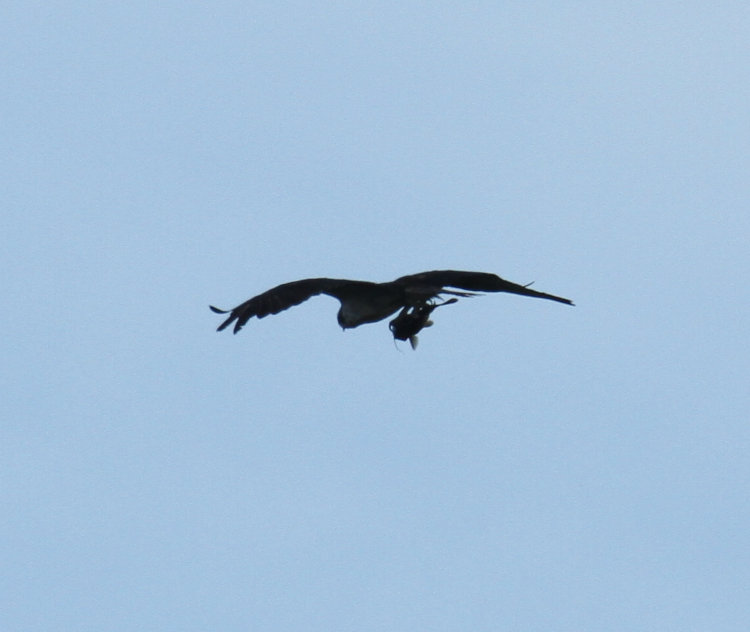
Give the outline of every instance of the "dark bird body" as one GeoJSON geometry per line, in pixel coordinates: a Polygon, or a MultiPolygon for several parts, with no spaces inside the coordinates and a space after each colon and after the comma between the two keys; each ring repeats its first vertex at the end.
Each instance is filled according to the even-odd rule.
{"type": "Polygon", "coordinates": [[[401,310],[400,315],[389,324],[395,339],[410,340],[415,347],[417,333],[430,324],[429,315],[436,307],[455,302],[454,298],[439,304],[434,302],[441,295],[460,297],[474,296],[478,292],[505,292],[550,300],[573,305],[569,299],[533,290],[526,286],[507,281],[492,273],[444,270],[426,272],[402,277],[390,282],[380,283],[342,279],[314,278],[285,283],[252,298],[231,310],[222,310],[210,305],[213,312],[230,315],[218,328],[219,332],[234,323],[233,332],[237,333],[252,317],[262,318],[270,314],[276,314],[317,295],[324,294],[338,299],[341,305],[337,315],[338,324],[345,329],[381,320],[401,310]]]}

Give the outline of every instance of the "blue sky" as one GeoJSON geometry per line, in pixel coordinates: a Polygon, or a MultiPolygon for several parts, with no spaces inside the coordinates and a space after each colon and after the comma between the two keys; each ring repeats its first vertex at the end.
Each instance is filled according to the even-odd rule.
{"type": "Polygon", "coordinates": [[[750,619],[750,417],[747,271],[750,188],[750,9],[746,3],[387,3],[219,3],[8,3],[2,10],[1,64],[3,343],[1,454],[0,591],[2,630],[293,630],[324,631],[745,630],[750,619]],[[209,303],[229,307],[282,282],[315,275],[381,280],[435,268],[484,270],[576,300],[576,308],[503,294],[472,298],[438,311],[417,352],[393,344],[385,322],[341,333],[334,300],[322,296],[277,317],[251,322],[239,335],[217,334],[209,303]]]}

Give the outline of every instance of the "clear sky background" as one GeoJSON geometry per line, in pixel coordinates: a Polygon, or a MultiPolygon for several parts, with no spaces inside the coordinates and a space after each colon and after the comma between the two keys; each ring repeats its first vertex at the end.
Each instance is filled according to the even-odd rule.
{"type": "Polygon", "coordinates": [[[0,627],[4,631],[537,631],[746,631],[750,623],[750,291],[750,5],[746,2],[597,2],[566,2],[7,2],[1,10],[2,357],[0,627]],[[238,336],[214,331],[220,320],[206,305],[229,307],[282,282],[316,275],[377,280],[438,268],[484,270],[576,300],[577,307],[507,295],[486,295],[438,310],[417,351],[393,343],[385,322],[341,333],[335,300],[322,296],[281,315],[250,323],[238,336]]]}

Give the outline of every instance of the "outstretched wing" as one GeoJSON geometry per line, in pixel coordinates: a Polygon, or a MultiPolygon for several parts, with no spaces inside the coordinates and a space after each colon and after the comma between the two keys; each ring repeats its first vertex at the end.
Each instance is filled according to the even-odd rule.
{"type": "Polygon", "coordinates": [[[346,280],[323,278],[311,278],[282,284],[248,300],[231,310],[222,310],[213,306],[209,306],[212,311],[221,314],[230,313],[229,317],[216,329],[220,332],[236,320],[233,332],[237,333],[247,322],[252,317],[262,318],[270,314],[275,314],[301,303],[316,295],[327,294],[337,297],[337,290],[352,282],[346,280]]]}
{"type": "Polygon", "coordinates": [[[533,290],[526,286],[507,281],[492,273],[448,270],[437,270],[401,277],[394,282],[408,286],[452,287],[471,291],[494,292],[505,292],[557,301],[569,305],[574,305],[571,300],[561,297],[533,290]]]}

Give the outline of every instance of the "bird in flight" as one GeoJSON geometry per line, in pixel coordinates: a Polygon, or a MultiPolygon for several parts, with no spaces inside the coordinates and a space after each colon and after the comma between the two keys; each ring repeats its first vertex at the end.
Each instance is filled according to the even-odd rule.
{"type": "Polygon", "coordinates": [[[233,333],[238,333],[251,317],[262,318],[270,314],[276,314],[320,294],[331,296],[339,300],[341,306],[337,315],[338,324],[344,329],[353,328],[363,324],[376,322],[400,312],[388,325],[395,340],[408,340],[414,349],[417,345],[417,334],[424,328],[433,325],[429,315],[438,307],[457,302],[458,298],[475,296],[480,292],[504,292],[556,301],[573,306],[572,300],[530,289],[529,285],[520,285],[503,279],[493,273],[447,270],[436,270],[401,277],[393,281],[382,283],[342,279],[320,278],[305,279],[282,284],[250,299],[230,310],[209,306],[214,313],[229,315],[216,331],[222,331],[234,322],[233,333]],[[437,302],[444,296],[450,296],[447,300],[437,302]]]}

